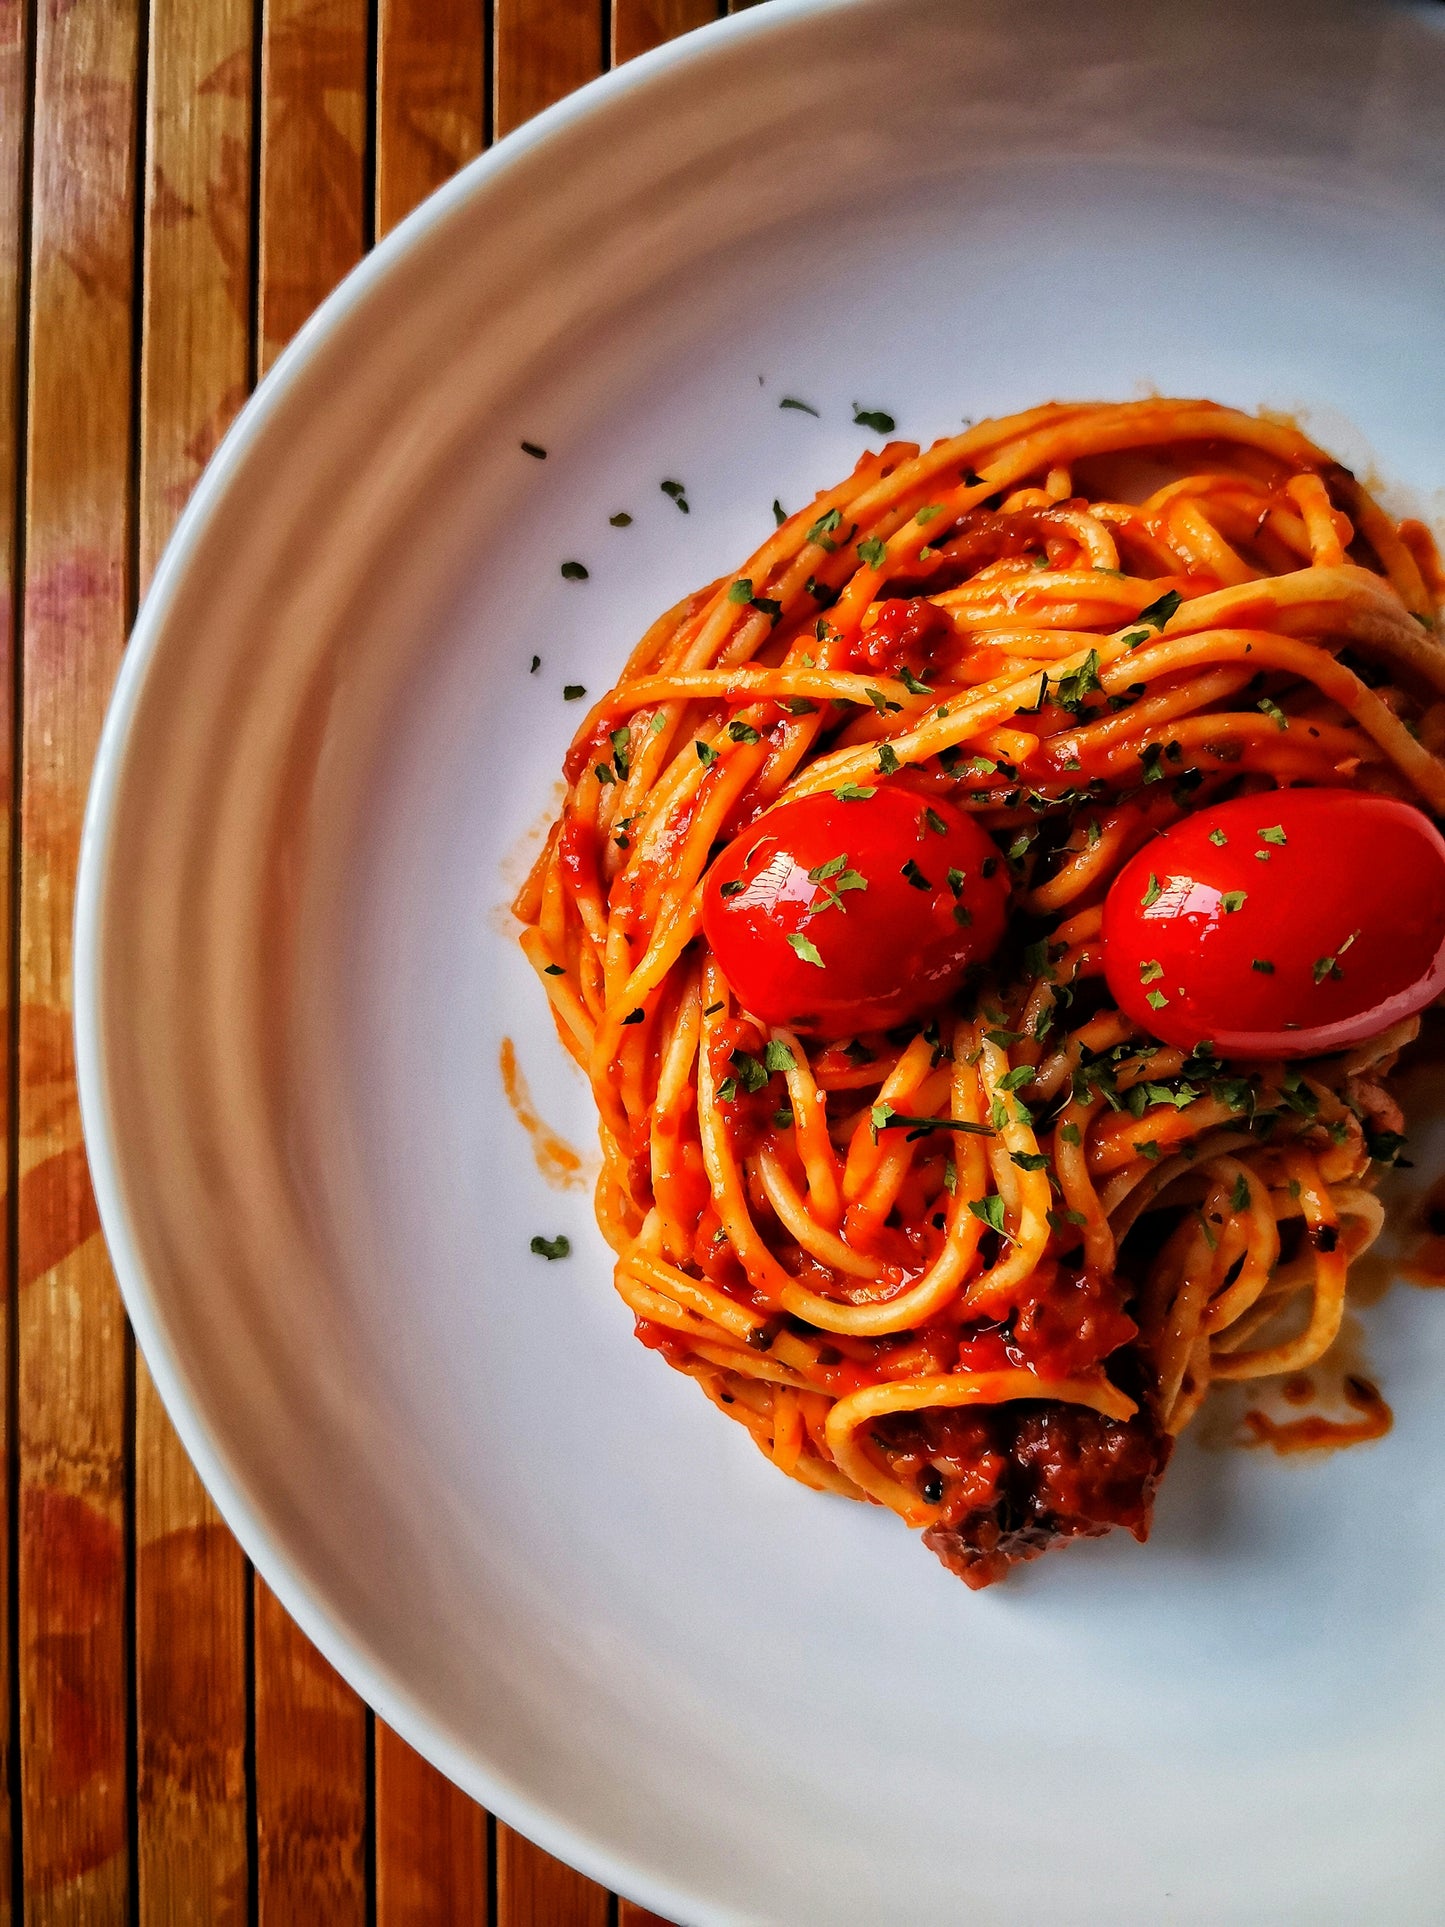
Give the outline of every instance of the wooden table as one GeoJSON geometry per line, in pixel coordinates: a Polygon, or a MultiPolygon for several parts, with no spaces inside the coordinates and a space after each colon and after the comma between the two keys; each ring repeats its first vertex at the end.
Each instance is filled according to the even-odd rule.
{"type": "Polygon", "coordinates": [[[301,1635],[250,1568],[195,1477],[134,1348],[97,1228],[74,1092],[69,948],[79,831],[95,743],[129,626],[180,507],[230,420],[290,335],[370,244],[487,142],[599,72],[721,11],[715,0],[76,0],[0,0],[0,645],[9,700],[0,726],[4,1088],[8,1123],[4,1428],[8,1519],[0,1597],[0,1922],[494,1922],[500,1927],[633,1927],[652,1918],[548,1858],[453,1789],[370,1713],[301,1635]]]}

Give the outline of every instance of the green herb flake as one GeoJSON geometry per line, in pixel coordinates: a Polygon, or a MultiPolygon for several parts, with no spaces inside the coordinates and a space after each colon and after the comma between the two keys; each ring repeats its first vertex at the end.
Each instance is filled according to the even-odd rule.
{"type": "Polygon", "coordinates": [[[1182,598],[1179,592],[1171,590],[1160,597],[1140,612],[1137,620],[1141,623],[1148,623],[1157,631],[1162,631],[1181,604],[1182,598]]]}
{"type": "Polygon", "coordinates": [[[967,1208],[971,1214],[996,1232],[1005,1235],[1004,1202],[1000,1194],[994,1193],[982,1199],[969,1200],[967,1208]]]}
{"type": "Polygon", "coordinates": [[[543,447],[530,441],[524,440],[520,443],[521,450],[535,459],[542,460],[547,459],[547,450],[543,447]]]}
{"type": "Polygon", "coordinates": [[[892,774],[901,766],[898,758],[890,743],[885,742],[880,747],[877,767],[880,774],[892,774]]]}
{"type": "Polygon", "coordinates": [[[1141,907],[1148,909],[1163,895],[1163,889],[1156,876],[1152,871],[1149,875],[1146,890],[1141,899],[1141,907]]]}
{"type": "Polygon", "coordinates": [[[1138,968],[1141,985],[1157,981],[1163,978],[1164,974],[1162,963],[1157,960],[1140,961],[1138,968]]]}
{"type": "Polygon", "coordinates": [[[1127,649],[1132,650],[1152,640],[1150,633],[1147,629],[1134,629],[1124,634],[1121,640],[1127,649]]]}
{"type": "Polygon", "coordinates": [[[1064,1143],[1073,1147],[1078,1147],[1082,1141],[1082,1135],[1078,1125],[1072,1122],[1067,1122],[1060,1127],[1059,1136],[1064,1143]]]}
{"type": "Polygon", "coordinates": [[[570,1255],[571,1249],[570,1240],[564,1235],[559,1234],[556,1238],[549,1239],[540,1235],[534,1236],[529,1243],[531,1252],[550,1261],[562,1259],[570,1255]]]}
{"type": "Polygon", "coordinates": [[[881,434],[892,434],[896,427],[895,419],[885,411],[861,409],[855,402],[853,419],[855,425],[870,428],[881,434]]]}
{"type": "Polygon", "coordinates": [[[753,586],[751,580],[746,578],[740,578],[733,581],[727,592],[727,600],[732,603],[744,605],[750,602],[753,594],[753,586]]]}
{"type": "Polygon", "coordinates": [[[554,963],[544,966],[544,973],[553,976],[558,976],[566,974],[564,966],[554,963]]]}
{"type": "Polygon", "coordinates": [[[1253,959],[1251,965],[1252,970],[1260,974],[1271,975],[1275,974],[1275,965],[1271,960],[1253,959]]]}
{"type": "Polygon", "coordinates": [[[824,968],[823,961],[815,945],[801,932],[789,933],[786,939],[787,943],[802,960],[819,968],[824,968]]]}
{"type": "Polygon", "coordinates": [[[815,418],[820,418],[820,412],[816,408],[801,400],[793,397],[783,397],[779,403],[780,409],[797,411],[805,413],[815,418]]]}
{"type": "Polygon", "coordinates": [[[578,684],[565,684],[562,691],[564,700],[571,701],[584,697],[587,693],[586,686],[578,684]]]}
{"type": "Polygon", "coordinates": [[[902,866],[901,873],[913,888],[920,890],[928,890],[933,887],[929,879],[924,874],[914,860],[910,858],[902,866]]]}
{"type": "Polygon", "coordinates": [[[796,1061],[790,1047],[785,1043],[778,1040],[768,1040],[764,1059],[766,1068],[769,1073],[784,1073],[796,1067],[796,1061]]]}
{"type": "Polygon", "coordinates": [[[1243,891],[1231,891],[1221,894],[1220,901],[1222,910],[1227,914],[1233,914],[1242,909],[1247,897],[1247,893],[1243,891]]]}
{"type": "Polygon", "coordinates": [[[858,801],[869,800],[878,793],[875,788],[859,785],[850,781],[843,784],[834,789],[833,793],[839,800],[850,801],[858,801]]]}
{"type": "Polygon", "coordinates": [[[898,679],[911,694],[920,695],[928,695],[932,693],[931,687],[917,678],[911,670],[905,665],[901,665],[895,672],[898,679]]]}
{"type": "Polygon", "coordinates": [[[719,753],[713,746],[700,739],[695,739],[695,749],[698,757],[705,769],[709,769],[718,761],[719,753]]]}
{"type": "Polygon", "coordinates": [[[1015,1151],[1010,1153],[1010,1159],[1013,1164],[1028,1172],[1037,1172],[1048,1168],[1049,1160],[1045,1154],[1015,1151]]]}
{"type": "Polygon", "coordinates": [[[1167,1006],[1170,999],[1160,991],[1154,990],[1147,993],[1146,1001],[1153,1010],[1159,1010],[1167,1006]]]}
{"type": "Polygon", "coordinates": [[[736,1098],[738,1091],[738,1083],[735,1077],[730,1076],[723,1079],[717,1087],[716,1094],[719,1100],[725,1102],[731,1102],[736,1098]]]}
{"type": "Polygon", "coordinates": [[[685,484],[669,478],[659,484],[661,491],[670,497],[682,513],[690,513],[690,506],[686,498],[685,484]]]}
{"type": "Polygon", "coordinates": [[[1227,843],[1227,838],[1223,830],[1217,827],[1209,832],[1208,840],[1217,847],[1225,847],[1227,843]]]}
{"type": "Polygon", "coordinates": [[[782,526],[788,518],[786,512],[778,499],[773,499],[772,508],[775,519],[775,526],[782,526]]]}
{"type": "Polygon", "coordinates": [[[878,537],[870,537],[857,544],[857,552],[861,560],[871,569],[881,569],[886,559],[886,544],[878,537]]]}
{"type": "Polygon", "coordinates": [[[948,826],[943,818],[931,807],[926,807],[924,811],[923,820],[928,829],[940,835],[947,835],[948,826]]]}
{"type": "Polygon", "coordinates": [[[821,547],[830,553],[836,550],[837,544],[831,538],[834,532],[841,526],[842,518],[840,509],[833,508],[820,517],[806,532],[805,541],[821,547]]]}
{"type": "Polygon", "coordinates": [[[727,726],[729,738],[736,743],[754,744],[761,740],[757,729],[742,719],[733,719],[727,726]]]}
{"type": "Polygon", "coordinates": [[[570,581],[580,581],[589,579],[589,570],[581,563],[574,560],[563,561],[560,567],[560,573],[563,578],[570,581]]]}
{"type": "Polygon", "coordinates": [[[1267,697],[1263,697],[1258,700],[1256,706],[1259,711],[1271,718],[1279,730],[1287,731],[1289,727],[1288,719],[1278,705],[1267,697]]]}
{"type": "Polygon", "coordinates": [[[1277,824],[1270,827],[1258,829],[1257,834],[1262,841],[1274,845],[1286,845],[1287,837],[1282,825],[1277,824]]]}

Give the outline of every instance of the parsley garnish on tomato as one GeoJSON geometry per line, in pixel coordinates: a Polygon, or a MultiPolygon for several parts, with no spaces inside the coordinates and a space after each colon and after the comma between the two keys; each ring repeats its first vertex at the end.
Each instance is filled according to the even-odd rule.
{"type": "Polygon", "coordinates": [[[706,937],[743,1010],[766,1024],[787,1024],[809,1033],[842,1039],[894,1025],[944,1000],[970,966],[990,956],[1003,933],[1009,890],[989,837],[969,818],[942,799],[928,803],[896,784],[851,786],[781,804],[757,820],[718,856],[703,882],[703,920],[706,937]]]}
{"type": "Polygon", "coordinates": [[[1300,1057],[1342,1050],[1421,1010],[1445,989],[1445,840],[1422,810],[1390,797],[1345,790],[1291,789],[1241,798],[1198,811],[1147,843],[1120,871],[1106,901],[1103,928],[1105,970],[1110,990],[1124,1013],[1166,1043],[1191,1050],[1207,1039],[1223,1057],[1300,1057]],[[1262,871],[1255,862],[1262,843],[1271,861],[1262,871]]]}

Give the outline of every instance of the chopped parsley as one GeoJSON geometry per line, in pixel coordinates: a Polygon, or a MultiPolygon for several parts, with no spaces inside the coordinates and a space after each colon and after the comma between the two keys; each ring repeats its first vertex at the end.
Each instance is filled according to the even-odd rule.
{"type": "Polygon", "coordinates": [[[520,444],[521,450],[536,459],[544,461],[547,457],[547,451],[544,447],[524,439],[520,444]]]}
{"type": "Polygon", "coordinates": [[[782,526],[788,518],[779,500],[775,498],[772,505],[776,526],[782,526]]]}
{"type": "Polygon", "coordinates": [[[695,749],[698,757],[705,769],[710,768],[717,762],[719,753],[715,748],[701,739],[695,739],[695,749]]]}
{"type": "Polygon", "coordinates": [[[1261,697],[1256,704],[1257,709],[1272,719],[1279,730],[1287,732],[1289,725],[1288,719],[1278,705],[1267,697],[1261,697]]]}
{"type": "Polygon", "coordinates": [[[589,570],[581,563],[574,560],[563,561],[560,567],[560,573],[563,578],[570,581],[580,581],[589,579],[589,570]]]}
{"type": "Polygon", "coordinates": [[[1161,980],[1164,975],[1162,963],[1157,960],[1140,961],[1138,968],[1141,985],[1161,980]]]}
{"type": "Polygon", "coordinates": [[[906,665],[900,665],[895,672],[897,678],[912,695],[927,695],[932,693],[931,687],[917,678],[906,665]]]}
{"type": "Polygon", "coordinates": [[[1276,825],[1271,827],[1258,829],[1257,834],[1262,841],[1274,845],[1284,845],[1287,840],[1285,831],[1281,825],[1276,825]]]}
{"type": "Polygon", "coordinates": [[[633,518],[629,512],[619,511],[609,517],[609,525],[615,528],[625,528],[632,525],[633,518]]]}
{"type": "Polygon", "coordinates": [[[571,1250],[570,1241],[565,1235],[559,1234],[556,1238],[549,1239],[540,1235],[534,1236],[529,1243],[531,1252],[548,1260],[557,1260],[569,1256],[571,1250]]]}
{"type": "Polygon", "coordinates": [[[1077,1124],[1069,1122],[1060,1126],[1059,1135],[1063,1142],[1073,1147],[1079,1146],[1082,1141],[1082,1135],[1077,1124]]]}
{"type": "Polygon", "coordinates": [[[1209,832],[1208,840],[1218,847],[1225,847],[1227,843],[1227,838],[1223,830],[1217,827],[1209,832]]]}
{"type": "Polygon", "coordinates": [[[930,807],[925,807],[923,821],[928,829],[938,834],[943,835],[947,834],[947,825],[940,815],[930,807]]]}
{"type": "Polygon", "coordinates": [[[1223,893],[1220,900],[1222,910],[1227,914],[1235,913],[1242,909],[1247,897],[1247,892],[1237,890],[1223,893]]]}
{"type": "Polygon", "coordinates": [[[727,592],[727,600],[732,603],[739,604],[746,604],[750,602],[753,594],[753,586],[751,580],[746,578],[740,578],[733,581],[727,592]]]}
{"type": "Polygon", "coordinates": [[[1147,993],[1146,1002],[1156,1011],[1167,1006],[1169,998],[1160,991],[1154,990],[1147,993]]]}
{"type": "Polygon", "coordinates": [[[837,544],[831,538],[834,532],[841,526],[842,518],[840,509],[833,508],[820,517],[806,532],[805,540],[823,548],[830,553],[836,550],[837,544]]]}
{"type": "Polygon", "coordinates": [[[801,932],[789,933],[786,940],[789,945],[802,960],[819,968],[824,968],[823,961],[815,945],[801,932]]]}
{"type": "Polygon", "coordinates": [[[1054,699],[1057,706],[1076,714],[1083,708],[1084,697],[1100,688],[1099,670],[1100,660],[1097,650],[1091,648],[1082,664],[1074,671],[1056,681],[1054,699]]]}
{"type": "Polygon", "coordinates": [[[669,479],[660,483],[660,489],[674,502],[681,512],[690,514],[690,506],[686,498],[685,485],[677,480],[669,479]]]}
{"type": "Polygon", "coordinates": [[[731,1061],[740,1084],[750,1094],[755,1094],[766,1085],[769,1073],[763,1062],[751,1054],[735,1049],[731,1054],[731,1061]]]}
{"type": "Polygon", "coordinates": [[[933,887],[930,881],[920,869],[916,862],[910,858],[902,866],[901,873],[913,888],[921,890],[928,890],[933,887]]]}
{"type": "Polygon", "coordinates": [[[996,1232],[1005,1235],[1004,1202],[1001,1196],[996,1193],[982,1199],[970,1200],[967,1207],[970,1213],[996,1232]]]}
{"type": "Polygon", "coordinates": [[[740,743],[754,744],[760,741],[760,734],[756,728],[741,719],[734,719],[728,723],[728,734],[732,741],[740,743]]]}
{"type": "Polygon", "coordinates": [[[541,666],[541,657],[537,654],[533,654],[531,661],[529,673],[535,674],[541,666]]]}
{"type": "Polygon", "coordinates": [[[569,701],[577,700],[587,694],[586,686],[578,684],[565,684],[562,692],[564,700],[569,701]]]}
{"type": "Polygon", "coordinates": [[[900,763],[891,745],[885,742],[879,748],[878,771],[882,774],[890,774],[894,772],[900,767],[900,763]]]}
{"type": "Polygon", "coordinates": [[[783,397],[779,403],[780,409],[803,412],[815,418],[820,418],[820,412],[808,403],[793,397],[783,397]]]}
{"type": "Polygon", "coordinates": [[[1179,592],[1170,590],[1138,613],[1137,621],[1152,625],[1158,632],[1162,630],[1180,606],[1182,598],[1179,592]]]}
{"type": "Polygon", "coordinates": [[[886,559],[886,544],[878,537],[869,537],[857,545],[857,550],[861,560],[870,568],[881,569],[886,559]]]}
{"type": "Polygon", "coordinates": [[[855,403],[853,420],[855,425],[867,427],[883,434],[892,434],[896,426],[895,419],[889,414],[880,410],[864,410],[855,403]]]}
{"type": "Polygon", "coordinates": [[[1150,872],[1146,889],[1141,899],[1141,907],[1149,908],[1163,895],[1163,890],[1155,874],[1150,872]]]}
{"type": "Polygon", "coordinates": [[[955,899],[960,897],[966,879],[964,871],[956,867],[950,867],[947,872],[947,883],[951,893],[955,899]]]}
{"type": "Polygon", "coordinates": [[[865,693],[879,714],[886,716],[889,712],[896,713],[901,712],[902,705],[889,699],[883,692],[873,686],[865,686],[865,693]]]}
{"type": "Polygon", "coordinates": [[[839,800],[852,801],[868,800],[878,793],[875,788],[858,785],[850,781],[839,786],[832,792],[839,800]]]}
{"type": "Polygon", "coordinates": [[[1251,965],[1252,970],[1260,974],[1271,975],[1275,974],[1275,965],[1271,960],[1253,959],[1251,965]]]}
{"type": "Polygon", "coordinates": [[[555,963],[551,963],[544,967],[544,974],[556,976],[566,974],[563,966],[555,963]]]}
{"type": "Polygon", "coordinates": [[[765,1065],[768,1073],[785,1072],[796,1067],[796,1061],[789,1046],[778,1040],[770,1040],[766,1046],[765,1057],[765,1065]]]}

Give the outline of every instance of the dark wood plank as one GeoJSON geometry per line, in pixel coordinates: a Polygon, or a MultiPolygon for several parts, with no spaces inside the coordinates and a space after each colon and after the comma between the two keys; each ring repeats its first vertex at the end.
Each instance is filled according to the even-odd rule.
{"type": "Polygon", "coordinates": [[[718,12],[716,0],[612,0],[612,63],[618,65],[683,33],[715,19],[718,12]]]}
{"type": "MultiPolygon", "coordinates": [[[[251,0],[152,0],[150,13],[139,514],[140,587],[143,593],[182,504],[245,394],[248,370],[252,23],[251,0]]],[[[245,1772],[247,1716],[246,1562],[187,1460],[142,1360],[137,1359],[135,1419],[137,1838],[140,1915],[146,1923],[243,1922],[247,1905],[249,1848],[245,1772]]]]}
{"type": "Polygon", "coordinates": [[[262,373],[320,302],[360,258],[364,245],[363,157],[370,78],[367,69],[368,22],[366,0],[265,0],[262,60],[262,128],[258,358],[262,373]]]}
{"type": "Polygon", "coordinates": [[[496,45],[494,126],[499,137],[601,72],[603,63],[601,18],[597,0],[495,0],[496,45]]]}
{"type": "Polygon", "coordinates": [[[98,732],[127,630],[133,517],[130,496],[134,191],[139,23],[135,0],[43,0],[37,10],[23,652],[18,1253],[19,1611],[23,1834],[27,1921],[77,1923],[123,1919],[129,1891],[125,1507],[126,1327],[97,1226],[81,1139],[70,1042],[70,940],[81,815],[98,732]]]}
{"type": "Polygon", "coordinates": [[[380,0],[378,34],[376,233],[382,235],[482,149],[484,121],[485,9],[475,0],[380,0]]]}
{"type": "MultiPolygon", "coordinates": [[[[365,248],[365,155],[368,92],[366,0],[263,0],[257,359],[262,372],[365,248]]],[[[254,1585],[255,1790],[261,1921],[321,1927],[364,1919],[366,1908],[366,1709],[288,1618],[270,1591],[258,1579],[254,1585]]]]}
{"type": "Polygon", "coordinates": [[[547,1854],[515,1831],[499,1825],[497,1831],[497,1927],[608,1927],[612,1901],[606,1890],[547,1854]]]}
{"type": "Polygon", "coordinates": [[[489,1890],[488,1827],[486,1812],[426,1762],[379,1719],[376,1723],[376,1898],[378,1927],[429,1927],[442,1922],[486,1927],[489,1890]]]}
{"type": "Polygon", "coordinates": [[[291,1620],[268,1587],[257,1580],[255,1610],[255,1750],[259,1918],[263,1927],[359,1927],[366,1919],[366,1709],[291,1620]]]}

